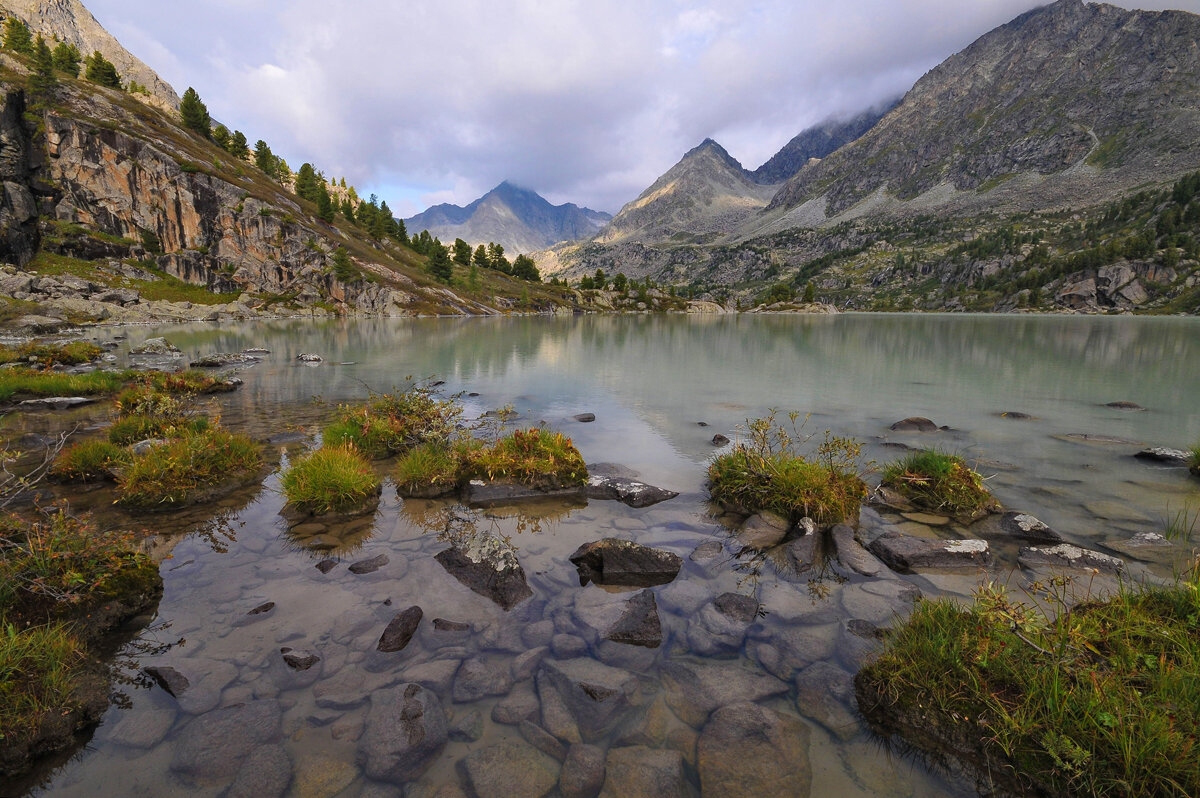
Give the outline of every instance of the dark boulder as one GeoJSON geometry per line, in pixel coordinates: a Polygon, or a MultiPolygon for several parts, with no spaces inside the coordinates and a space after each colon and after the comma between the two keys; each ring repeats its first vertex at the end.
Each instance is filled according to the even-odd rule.
{"type": "Polygon", "coordinates": [[[368,778],[400,785],[416,779],[426,771],[440,755],[448,739],[447,725],[442,707],[436,695],[417,684],[407,683],[390,689],[373,691],[364,733],[359,745],[359,759],[368,778]]]}
{"type": "Polygon", "coordinates": [[[435,555],[435,559],[449,573],[471,590],[490,599],[507,611],[534,594],[527,584],[525,573],[512,547],[495,537],[485,533],[478,533],[459,540],[450,548],[435,555]]]}
{"type": "Polygon", "coordinates": [[[423,616],[423,610],[418,606],[414,605],[396,615],[385,629],[377,645],[377,650],[386,653],[399,651],[405,648],[411,640],[417,629],[423,616]]]}
{"type": "Polygon", "coordinates": [[[599,585],[647,587],[669,583],[676,577],[682,565],[682,560],[678,555],[625,540],[613,538],[604,539],[580,546],[568,559],[578,568],[581,586],[593,582],[599,585]]]}
{"type": "Polygon", "coordinates": [[[918,568],[957,568],[986,566],[992,561],[987,541],[973,539],[957,540],[942,540],[916,537],[897,533],[889,533],[878,538],[868,546],[868,550],[889,566],[900,571],[911,571],[918,568]]]}
{"type": "Polygon", "coordinates": [[[617,500],[631,507],[644,508],[676,497],[679,493],[654,486],[632,479],[597,475],[590,475],[583,494],[588,498],[607,500],[617,500]]]}

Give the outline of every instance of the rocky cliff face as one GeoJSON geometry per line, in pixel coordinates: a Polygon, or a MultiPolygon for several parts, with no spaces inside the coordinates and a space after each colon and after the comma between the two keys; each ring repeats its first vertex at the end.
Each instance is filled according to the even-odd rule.
{"type": "Polygon", "coordinates": [[[1090,182],[1101,183],[1107,195],[1149,179],[1166,180],[1200,163],[1200,141],[1193,135],[1200,118],[1200,17],[1182,12],[1127,11],[1110,5],[1063,0],[1027,13],[984,36],[922,77],[897,106],[863,137],[816,164],[801,170],[771,201],[771,210],[784,210],[823,198],[827,215],[839,214],[880,190],[897,199],[910,200],[938,187],[943,195],[934,205],[962,198],[954,193],[993,194],[984,205],[1007,200],[1023,207],[1047,207],[1085,195],[1090,182]]]}
{"type": "Polygon", "coordinates": [[[555,206],[536,193],[505,181],[477,200],[464,207],[448,204],[438,205],[405,220],[409,233],[417,233],[424,230],[448,243],[459,237],[475,246],[494,242],[504,247],[508,254],[530,253],[564,241],[573,241],[591,237],[611,218],[609,214],[581,207],[571,203],[555,206]]]}
{"type": "Polygon", "coordinates": [[[23,90],[18,85],[0,86],[0,177],[4,193],[0,209],[0,259],[19,267],[28,267],[40,248],[70,259],[75,278],[41,276],[31,280],[11,270],[0,286],[11,298],[38,302],[74,317],[131,321],[152,318],[219,318],[222,314],[255,315],[256,310],[283,301],[294,307],[363,314],[404,314],[422,312],[493,313],[506,304],[502,299],[489,305],[465,298],[423,277],[413,252],[382,245],[312,217],[294,196],[272,183],[249,163],[228,163],[228,156],[210,144],[177,128],[172,120],[127,95],[82,85],[63,85],[58,101],[37,116],[27,114],[23,90]],[[194,307],[189,303],[153,307],[122,284],[158,279],[143,266],[217,294],[229,294],[231,308],[194,307]],[[332,267],[332,255],[340,245],[348,249],[357,274],[339,279],[332,267]]]}
{"type": "Polygon", "coordinates": [[[757,184],[748,172],[715,141],[706,139],[683,158],[633,201],[627,204],[595,238],[598,243],[659,243],[715,240],[734,229],[756,211],[764,207],[775,189],[757,184]]]}
{"type": "Polygon", "coordinates": [[[55,39],[75,45],[85,57],[98,50],[116,67],[124,81],[134,81],[146,87],[155,103],[164,108],[177,110],[180,100],[173,88],[152,69],[123,47],[95,18],[80,0],[0,0],[0,16],[14,15],[26,22],[35,34],[40,33],[49,42],[55,39]]]}

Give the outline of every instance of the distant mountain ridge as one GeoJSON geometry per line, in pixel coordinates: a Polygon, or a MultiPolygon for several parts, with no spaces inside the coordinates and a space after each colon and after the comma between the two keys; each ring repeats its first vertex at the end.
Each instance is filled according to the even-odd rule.
{"type": "Polygon", "coordinates": [[[776,184],[784,182],[795,175],[813,159],[822,159],[865,134],[888,112],[900,103],[900,99],[896,98],[880,107],[871,108],[845,120],[832,119],[803,131],[792,139],[765,163],[751,173],[755,181],[764,184],[776,184]]]}
{"type": "Polygon", "coordinates": [[[555,206],[533,191],[505,181],[466,207],[449,204],[439,204],[404,220],[407,230],[414,234],[424,230],[446,243],[460,237],[473,245],[492,242],[502,245],[509,254],[534,252],[560,242],[590,238],[612,217],[608,214],[568,203],[555,206]]]}
{"type": "Polygon", "coordinates": [[[101,25],[80,0],[0,0],[0,16],[14,15],[27,23],[34,34],[41,34],[49,43],[56,39],[75,45],[85,58],[97,50],[116,67],[124,82],[132,80],[146,87],[153,99],[163,108],[178,109],[180,99],[174,89],[151,68],[131,53],[101,25]]]}

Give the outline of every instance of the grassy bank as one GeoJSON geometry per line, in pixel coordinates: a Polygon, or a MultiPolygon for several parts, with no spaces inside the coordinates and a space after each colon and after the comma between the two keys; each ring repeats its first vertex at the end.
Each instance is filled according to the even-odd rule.
{"type": "MultiPolygon", "coordinates": [[[[874,724],[937,756],[950,755],[1017,792],[1098,796],[1200,796],[1200,586],[1200,563],[1194,561],[1190,573],[1174,587],[1128,589],[1104,601],[1083,604],[1050,618],[1010,598],[1001,587],[982,587],[967,608],[945,599],[920,602],[909,620],[893,633],[886,651],[856,677],[860,708],[874,724]]],[[[1045,588],[1052,603],[1063,587],[1061,583],[1045,588]]]]}

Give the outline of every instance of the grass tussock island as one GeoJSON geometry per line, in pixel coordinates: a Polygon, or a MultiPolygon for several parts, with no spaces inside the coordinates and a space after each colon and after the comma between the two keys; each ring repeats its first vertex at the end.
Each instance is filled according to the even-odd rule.
{"type": "Polygon", "coordinates": [[[952,516],[967,522],[977,519],[999,509],[999,505],[984,485],[983,477],[968,466],[961,457],[927,449],[914,452],[884,468],[881,477],[881,485],[895,491],[922,510],[952,516]]]}
{"type": "Polygon", "coordinates": [[[441,398],[430,385],[416,384],[396,393],[374,394],[364,404],[339,406],[334,421],[325,427],[322,448],[293,462],[282,478],[282,489],[289,503],[309,513],[342,512],[360,506],[379,491],[379,481],[368,460],[396,457],[392,471],[400,494],[411,497],[435,497],[454,492],[473,479],[514,482],[538,490],[555,490],[585,485],[588,475],[582,456],[569,437],[538,426],[499,434],[505,413],[472,426],[460,424],[462,410],[455,397],[441,398]]]}
{"type": "Polygon", "coordinates": [[[748,422],[747,439],[714,458],[708,469],[709,491],[712,499],[726,507],[748,513],[771,511],[793,522],[807,516],[819,524],[832,524],[857,518],[866,490],[863,467],[860,463],[861,444],[849,439],[827,434],[810,458],[797,452],[812,436],[803,436],[797,424],[798,414],[791,413],[787,424],[778,422],[774,413],[769,416],[748,422]]]}
{"type": "Polygon", "coordinates": [[[96,722],[107,705],[107,681],[91,648],[107,631],[151,605],[162,591],[157,567],[135,547],[131,534],[98,529],[90,522],[61,511],[32,517],[7,515],[0,519],[0,776],[22,769],[31,755],[64,746],[76,729],[96,722]]]}
{"type": "Polygon", "coordinates": [[[1011,598],[1003,587],[985,584],[966,608],[949,599],[921,601],[907,622],[892,633],[885,652],[861,671],[856,680],[860,708],[877,729],[901,734],[908,742],[938,758],[956,759],[1015,794],[1102,796],[1200,796],[1200,570],[1200,560],[1193,560],[1190,570],[1173,587],[1127,587],[1105,600],[1065,606],[1065,579],[1034,587],[1053,610],[1044,612],[1011,598]]]}
{"type": "Polygon", "coordinates": [[[1200,476],[1200,442],[1196,443],[1190,451],[1189,469],[1191,473],[1197,476],[1200,476]]]}

